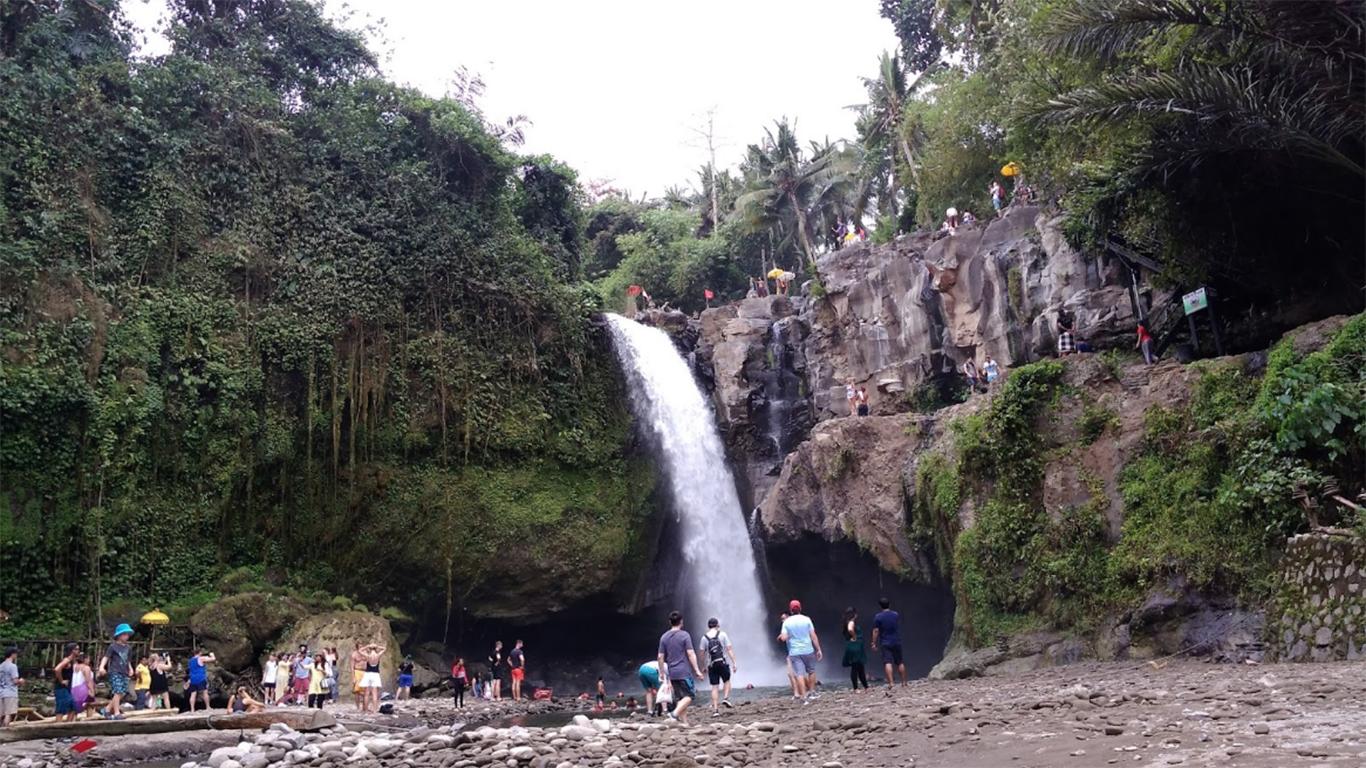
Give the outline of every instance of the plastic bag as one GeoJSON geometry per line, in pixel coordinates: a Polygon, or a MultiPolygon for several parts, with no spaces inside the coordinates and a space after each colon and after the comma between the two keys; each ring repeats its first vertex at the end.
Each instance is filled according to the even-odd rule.
{"type": "Polygon", "coordinates": [[[667,705],[673,703],[673,692],[671,682],[666,678],[661,681],[661,685],[656,695],[655,699],[658,704],[667,705]]]}

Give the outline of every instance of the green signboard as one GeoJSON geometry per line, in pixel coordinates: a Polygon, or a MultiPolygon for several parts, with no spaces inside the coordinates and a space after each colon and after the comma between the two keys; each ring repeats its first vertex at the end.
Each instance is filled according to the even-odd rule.
{"type": "Polygon", "coordinates": [[[1205,287],[1202,287],[1194,291],[1183,295],[1183,303],[1185,314],[1190,315],[1208,307],[1208,300],[1205,287]]]}

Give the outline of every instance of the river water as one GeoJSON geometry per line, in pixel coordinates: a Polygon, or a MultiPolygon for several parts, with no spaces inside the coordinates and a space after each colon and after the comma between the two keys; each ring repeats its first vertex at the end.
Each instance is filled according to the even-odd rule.
{"type": "Polygon", "coordinates": [[[689,367],[666,333],[617,315],[608,315],[615,350],[628,382],[630,404],[638,424],[658,450],[679,527],[684,564],[685,627],[699,643],[708,617],[717,616],[736,649],[740,669],[734,680],[735,686],[785,684],[786,674],[773,653],[774,620],[766,620],[755,553],[711,409],[698,388],[689,367]]]}

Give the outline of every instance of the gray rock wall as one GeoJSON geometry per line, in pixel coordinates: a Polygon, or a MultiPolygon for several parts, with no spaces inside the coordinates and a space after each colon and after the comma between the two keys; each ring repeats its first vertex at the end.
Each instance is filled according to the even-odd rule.
{"type": "Polygon", "coordinates": [[[1280,583],[1274,605],[1270,612],[1268,629],[1273,652],[1282,661],[1314,661],[1355,660],[1366,658],[1366,540],[1358,536],[1334,535],[1316,532],[1291,537],[1282,562],[1280,583]]]}

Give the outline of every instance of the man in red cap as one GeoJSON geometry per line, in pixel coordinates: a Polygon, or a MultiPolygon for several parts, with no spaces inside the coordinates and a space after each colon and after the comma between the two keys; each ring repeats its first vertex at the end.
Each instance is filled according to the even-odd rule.
{"type": "Polygon", "coordinates": [[[812,621],[802,613],[802,604],[794,598],[789,605],[789,617],[784,621],[778,640],[787,644],[789,668],[795,679],[796,687],[795,695],[804,702],[815,697],[816,675],[816,663],[824,658],[820,643],[812,621]]]}

